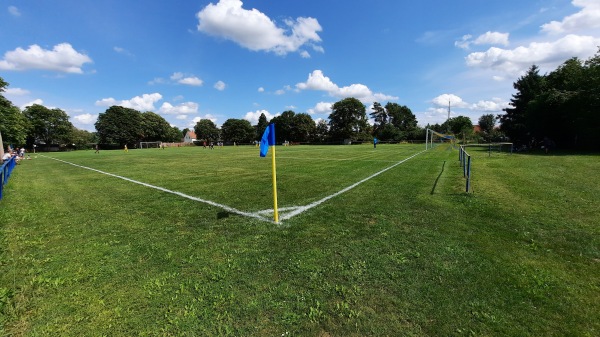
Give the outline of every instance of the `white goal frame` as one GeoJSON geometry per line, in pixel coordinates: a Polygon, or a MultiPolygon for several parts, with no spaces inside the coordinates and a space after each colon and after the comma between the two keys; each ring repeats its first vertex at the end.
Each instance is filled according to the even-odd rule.
{"type": "Polygon", "coordinates": [[[148,141],[146,142],[140,142],[140,149],[144,149],[144,144],[145,146],[145,148],[160,148],[162,144],[162,142],[160,141],[148,141]],[[155,145],[157,146],[152,146],[155,145]]]}
{"type": "Polygon", "coordinates": [[[427,129],[426,132],[426,141],[425,139],[426,146],[426,150],[434,147],[434,139],[435,137],[436,141],[447,142],[453,145],[453,147],[456,142],[455,136],[451,134],[443,134],[435,131],[431,129],[427,129]]]}

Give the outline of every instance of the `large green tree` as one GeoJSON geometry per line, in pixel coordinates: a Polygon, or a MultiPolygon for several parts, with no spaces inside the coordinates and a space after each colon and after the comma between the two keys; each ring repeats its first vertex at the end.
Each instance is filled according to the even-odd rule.
{"type": "Polygon", "coordinates": [[[72,135],[73,127],[66,112],[58,108],[50,109],[42,105],[35,104],[24,109],[23,114],[28,121],[29,126],[28,139],[27,143],[31,146],[33,143],[42,142],[46,144],[68,144],[72,135]]]}
{"type": "Polygon", "coordinates": [[[387,103],[385,107],[390,119],[391,124],[392,124],[401,131],[406,132],[416,129],[418,123],[416,117],[409,107],[404,105],[400,105],[397,103],[387,103]]]}
{"type": "Polygon", "coordinates": [[[112,106],[103,113],[100,113],[97,121],[95,125],[100,143],[105,144],[117,145],[121,147],[127,144],[131,145],[135,144],[144,138],[144,131],[142,114],[137,110],[120,106],[112,106]]]}
{"type": "Polygon", "coordinates": [[[492,114],[485,114],[480,117],[478,121],[478,124],[480,128],[482,133],[489,134],[492,132],[495,126],[497,117],[492,114]]]}
{"type": "Polygon", "coordinates": [[[20,146],[25,144],[28,131],[28,122],[18,107],[10,105],[12,106],[0,106],[0,133],[5,144],[11,144],[20,146]]]}
{"type": "Polygon", "coordinates": [[[315,131],[313,135],[312,140],[316,142],[324,142],[328,140],[329,134],[329,129],[327,121],[326,121],[322,119],[316,123],[315,131]]]}
{"type": "Polygon", "coordinates": [[[293,127],[290,133],[290,140],[297,142],[309,142],[316,130],[316,123],[309,114],[305,113],[299,113],[294,116],[293,121],[293,127]]]}
{"type": "Polygon", "coordinates": [[[141,114],[141,118],[143,131],[143,141],[163,141],[167,142],[172,140],[172,128],[170,124],[161,116],[153,112],[148,111],[141,114]]]}
{"type": "Polygon", "coordinates": [[[175,126],[171,126],[166,139],[165,140],[165,141],[172,142],[181,142],[183,137],[182,136],[182,132],[179,128],[175,126]]]}
{"type": "MultiPolygon", "coordinates": [[[[545,76],[545,86],[542,92],[538,94],[528,107],[527,123],[529,132],[532,137],[538,140],[548,138],[563,145],[570,146],[575,142],[579,127],[585,125],[579,122],[589,107],[587,95],[581,95],[585,90],[587,79],[587,70],[579,59],[573,58],[566,61],[555,70],[545,76]]],[[[597,92],[592,96],[598,96],[597,92]]]]}
{"type": "Polygon", "coordinates": [[[27,121],[18,107],[14,106],[11,101],[5,98],[2,93],[9,84],[0,76],[0,133],[5,144],[24,145],[25,143],[28,128],[27,121]]]}
{"type": "Polygon", "coordinates": [[[329,130],[331,138],[338,141],[347,139],[352,140],[365,140],[371,136],[369,134],[365,135],[369,129],[367,121],[366,108],[362,102],[355,98],[350,97],[334,103],[332,107],[332,112],[329,116],[329,130]]]}
{"type": "Polygon", "coordinates": [[[296,113],[290,110],[286,110],[280,115],[272,118],[270,122],[276,124],[276,142],[280,143],[284,141],[295,141],[292,136],[294,125],[296,113]]]}
{"type": "Polygon", "coordinates": [[[544,85],[545,79],[539,73],[539,67],[534,65],[512,85],[518,91],[513,96],[509,104],[511,107],[504,109],[505,114],[498,115],[501,125],[501,130],[514,142],[518,144],[527,144],[531,138],[528,122],[529,110],[530,103],[544,90],[544,85]]]}
{"type": "Polygon", "coordinates": [[[472,122],[469,117],[463,116],[459,116],[452,118],[448,119],[443,125],[442,123],[442,128],[447,129],[456,136],[464,140],[468,137],[473,133],[473,126],[472,122]]]}
{"type": "Polygon", "coordinates": [[[89,149],[93,143],[96,143],[97,141],[95,133],[90,132],[86,130],[82,130],[74,127],[72,131],[71,144],[73,144],[76,149],[89,149]]]}
{"type": "Polygon", "coordinates": [[[261,139],[264,132],[269,123],[265,114],[264,113],[260,113],[262,114],[259,117],[258,122],[256,126],[256,140],[260,140],[261,139]]]}
{"type": "Polygon", "coordinates": [[[537,66],[532,66],[528,72],[514,83],[514,87],[517,91],[510,103],[511,107],[504,110],[505,114],[499,116],[501,128],[512,141],[518,144],[540,145],[541,139],[548,138],[559,147],[568,148],[596,148],[600,140],[600,113],[600,97],[600,50],[596,55],[584,62],[576,58],[568,59],[555,70],[546,75],[539,75],[537,66]]]}
{"type": "Polygon", "coordinates": [[[254,141],[255,131],[249,121],[242,119],[227,119],[223,124],[221,128],[222,136],[225,141],[240,143],[250,143],[253,139],[254,141]]]}
{"type": "Polygon", "coordinates": [[[220,135],[220,131],[213,121],[207,119],[202,119],[198,121],[194,127],[194,131],[198,140],[202,140],[213,141],[218,140],[220,135]]]}
{"type": "Polygon", "coordinates": [[[384,132],[384,130],[388,125],[388,114],[382,105],[378,102],[374,102],[372,110],[374,111],[369,114],[374,121],[373,130],[373,135],[378,138],[382,140],[387,140],[389,136],[389,132],[384,132]]]}

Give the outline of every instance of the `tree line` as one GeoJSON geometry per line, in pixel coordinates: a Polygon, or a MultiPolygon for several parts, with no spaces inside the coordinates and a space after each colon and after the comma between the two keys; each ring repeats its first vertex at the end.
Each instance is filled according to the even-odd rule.
{"type": "MultiPolygon", "coordinates": [[[[269,123],[276,123],[276,141],[280,143],[286,141],[302,143],[328,143],[335,144],[372,141],[374,136],[381,141],[397,142],[425,138],[425,130],[429,128],[442,133],[454,133],[459,139],[488,142],[499,141],[512,141],[518,145],[537,146],[545,139],[562,148],[581,149],[597,149],[600,141],[600,52],[584,62],[574,57],[566,61],[555,70],[545,75],[539,75],[539,67],[534,65],[512,85],[517,92],[513,95],[508,107],[500,115],[486,114],[478,120],[480,131],[474,134],[472,121],[466,116],[451,118],[443,123],[419,127],[415,116],[407,106],[388,102],[385,106],[375,101],[368,115],[366,106],[359,100],[352,97],[343,99],[333,104],[327,120],[314,121],[308,113],[298,113],[288,110],[269,120],[262,113],[255,126],[245,119],[227,119],[219,129],[211,120],[202,119],[193,128],[198,140],[249,143],[260,139],[264,130],[269,123]],[[368,123],[369,117],[373,119],[373,125],[368,123]]],[[[142,141],[180,142],[189,129],[180,130],[172,126],[161,116],[153,112],[140,112],[134,109],[114,105],[100,114],[95,124],[96,132],[81,131],[72,125],[66,112],[57,108],[52,109],[36,104],[27,107],[22,111],[2,95],[8,85],[0,76],[0,131],[5,143],[32,148],[33,144],[59,145],[84,148],[97,143],[113,146],[134,145],[142,141]]]]}
{"type": "MultiPolygon", "coordinates": [[[[321,143],[340,144],[350,142],[370,142],[375,137],[382,141],[398,142],[408,140],[425,138],[425,128],[431,127],[441,132],[449,131],[447,126],[462,123],[457,132],[465,132],[472,127],[469,118],[460,116],[441,125],[419,127],[415,116],[407,106],[388,102],[384,107],[376,101],[369,115],[375,122],[369,125],[366,106],[358,99],[351,97],[333,103],[328,120],[315,121],[308,113],[298,113],[288,110],[269,120],[262,113],[255,126],[245,119],[227,119],[219,129],[211,120],[203,119],[196,123],[194,129],[197,140],[235,142],[239,144],[251,143],[260,139],[264,130],[269,123],[276,123],[276,140],[279,144],[285,141],[301,143],[321,143]]],[[[143,112],[120,106],[112,106],[98,116],[95,126],[96,133],[78,129],[72,125],[66,112],[57,108],[51,109],[39,104],[28,106],[22,111],[0,94],[0,129],[6,143],[31,148],[36,144],[40,146],[57,146],[79,148],[88,148],[93,144],[99,144],[104,147],[122,148],[125,144],[132,148],[142,141],[180,142],[189,129],[180,130],[172,126],[161,116],[151,111],[143,112]]],[[[9,85],[0,77],[0,93],[9,85]]]]}
{"type": "Polygon", "coordinates": [[[375,121],[374,125],[369,125],[366,107],[360,100],[351,97],[340,100],[332,105],[332,111],[327,121],[323,120],[315,121],[308,113],[298,113],[288,110],[273,118],[269,121],[263,112],[260,116],[257,124],[253,126],[247,120],[239,119],[228,119],[220,129],[210,120],[201,120],[195,125],[194,130],[198,139],[203,140],[215,140],[219,139],[231,142],[244,143],[252,142],[261,138],[262,134],[269,123],[276,123],[276,142],[281,143],[286,141],[301,143],[324,143],[339,144],[347,142],[359,142],[372,141],[375,136],[382,141],[393,141],[397,142],[410,139],[425,139],[425,130],[417,125],[416,117],[408,107],[399,105],[395,103],[388,103],[383,108],[379,102],[374,103],[373,112],[369,114],[375,121]]]}
{"type": "Polygon", "coordinates": [[[534,65],[529,68],[527,72],[516,81],[513,86],[518,92],[512,96],[509,108],[504,109],[505,114],[498,116],[501,125],[500,130],[515,143],[522,145],[539,145],[540,141],[549,140],[558,147],[569,149],[599,149],[600,136],[600,50],[594,56],[585,61],[573,58],[566,61],[556,69],[545,75],[540,75],[538,66],[534,65]]]}

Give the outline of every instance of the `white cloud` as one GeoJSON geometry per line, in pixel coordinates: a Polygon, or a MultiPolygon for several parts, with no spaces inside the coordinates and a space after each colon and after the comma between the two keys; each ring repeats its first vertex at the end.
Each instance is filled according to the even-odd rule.
{"type": "Polygon", "coordinates": [[[158,84],[162,84],[166,83],[165,79],[158,77],[152,80],[147,83],[151,85],[158,84]]]}
{"type": "Polygon", "coordinates": [[[312,115],[313,114],[321,114],[330,113],[332,110],[332,105],[335,103],[327,102],[318,102],[315,107],[307,110],[307,112],[312,115]]]}
{"type": "Polygon", "coordinates": [[[503,109],[509,107],[508,102],[505,102],[499,99],[495,99],[492,101],[485,101],[481,100],[476,103],[471,105],[470,109],[474,111],[487,112],[501,112],[502,110],[503,109]]]}
{"type": "Polygon", "coordinates": [[[34,105],[34,104],[43,105],[43,100],[41,99],[36,99],[34,100],[24,104],[20,107],[22,111],[23,110],[26,108],[26,107],[34,105]]]}
{"type": "Polygon", "coordinates": [[[489,31],[475,39],[473,43],[476,45],[480,45],[484,44],[489,45],[502,45],[507,46],[509,43],[509,33],[505,33],[493,32],[489,31]]]}
{"type": "Polygon", "coordinates": [[[158,93],[153,93],[151,94],[144,94],[141,96],[136,96],[129,100],[117,100],[113,98],[105,98],[95,102],[96,106],[106,106],[110,107],[115,105],[134,109],[142,112],[155,110],[154,103],[155,103],[162,99],[162,95],[158,93]]]}
{"type": "Polygon", "coordinates": [[[176,72],[171,75],[170,79],[180,84],[182,84],[194,86],[200,86],[204,83],[203,82],[202,80],[195,76],[186,76],[182,73],[180,72],[176,72]]]}
{"type": "Polygon", "coordinates": [[[481,35],[474,40],[472,39],[472,35],[464,35],[460,41],[455,41],[455,46],[465,49],[469,49],[472,44],[477,45],[500,45],[507,46],[509,43],[509,33],[493,32],[489,31],[481,35]]]}
{"type": "Polygon", "coordinates": [[[18,8],[14,6],[9,6],[8,8],[8,12],[13,16],[17,17],[21,16],[21,14],[18,8]]]}
{"type": "Polygon", "coordinates": [[[118,53],[121,54],[131,57],[134,56],[132,53],[125,49],[124,48],[115,46],[114,48],[113,46],[113,50],[118,53]]]}
{"type": "Polygon", "coordinates": [[[460,41],[455,41],[455,46],[459,47],[463,49],[467,49],[469,48],[471,43],[472,43],[472,35],[466,34],[468,35],[464,35],[460,41]]]}
{"type": "Polygon", "coordinates": [[[265,91],[266,90],[262,87],[259,87],[258,90],[258,92],[262,92],[261,93],[265,91]]]}
{"type": "Polygon", "coordinates": [[[73,117],[79,124],[88,125],[94,124],[96,121],[98,117],[98,115],[94,115],[87,113],[83,114],[74,116],[73,117]]]}
{"type": "Polygon", "coordinates": [[[311,56],[309,52],[304,50],[305,51],[302,51],[300,52],[300,56],[303,58],[310,58],[311,56]]]}
{"type": "Polygon", "coordinates": [[[264,113],[268,121],[269,121],[274,117],[278,116],[280,114],[273,115],[266,110],[258,110],[254,112],[247,112],[244,117],[244,119],[249,121],[252,125],[256,125],[258,122],[260,115],[264,113]]]}
{"type": "Polygon", "coordinates": [[[332,93],[336,92],[339,89],[337,85],[332,82],[328,77],[324,76],[322,70],[315,70],[310,74],[309,74],[306,82],[296,84],[296,87],[301,90],[313,90],[324,91],[332,93]]]}
{"type": "Polygon", "coordinates": [[[477,52],[469,54],[466,58],[466,62],[468,66],[475,67],[488,68],[502,71],[514,76],[519,74],[526,70],[533,64],[540,66],[554,69],[561,63],[570,58],[575,56],[582,59],[586,59],[593,55],[597,50],[597,46],[600,45],[600,38],[589,36],[568,35],[553,42],[533,42],[526,46],[520,46],[512,50],[493,47],[484,52],[477,52]]]}
{"type": "Polygon", "coordinates": [[[178,115],[177,114],[176,119],[181,120],[185,120],[189,117],[186,115],[178,115]]]}
{"type": "Polygon", "coordinates": [[[9,88],[5,89],[5,94],[7,94],[9,96],[21,96],[26,95],[30,93],[29,91],[21,88],[9,88]]]}
{"type": "Polygon", "coordinates": [[[187,77],[178,81],[178,83],[187,85],[196,86],[201,86],[203,83],[204,82],[200,79],[196,77],[187,77]]]}
{"type": "Polygon", "coordinates": [[[300,17],[295,20],[289,19],[284,22],[286,29],[278,27],[268,16],[256,9],[249,10],[242,8],[243,2],[239,0],[221,0],[215,4],[211,3],[196,14],[199,21],[197,30],[218,37],[230,40],[250,50],[257,51],[267,51],[282,55],[296,51],[305,44],[312,45],[319,43],[321,39],[317,33],[323,30],[317,19],[300,17]]]}
{"type": "Polygon", "coordinates": [[[62,43],[53,47],[53,50],[45,50],[36,44],[32,45],[26,50],[19,47],[13,51],[6,52],[3,60],[0,60],[0,69],[5,70],[13,70],[17,71],[24,70],[37,69],[79,74],[83,73],[81,67],[87,63],[92,63],[91,58],[84,54],[78,52],[68,43],[62,43]]]}
{"type": "Polygon", "coordinates": [[[589,29],[600,28],[600,2],[597,0],[573,0],[572,2],[573,6],[581,8],[579,12],[566,17],[561,21],[552,21],[541,26],[541,30],[547,33],[554,34],[569,33],[583,31],[589,29]]]}
{"type": "Polygon", "coordinates": [[[214,84],[214,88],[220,91],[221,91],[225,90],[226,86],[226,84],[224,82],[219,80],[220,81],[218,81],[214,84]]]}
{"type": "Polygon", "coordinates": [[[167,102],[164,102],[158,111],[163,114],[198,114],[198,104],[194,102],[187,102],[181,103],[175,106],[167,102]]]}
{"type": "MultiPolygon", "coordinates": [[[[188,127],[192,128],[201,120],[209,120],[216,124],[217,120],[217,118],[210,114],[206,114],[208,115],[198,117],[194,117],[188,127]]],[[[218,128],[218,125],[217,126],[218,128]]]]}
{"type": "Polygon", "coordinates": [[[464,102],[461,97],[457,96],[453,94],[443,94],[434,98],[431,102],[442,111],[445,111],[447,114],[447,107],[450,105],[451,108],[465,108],[469,106],[468,103],[464,102]]]}
{"type": "Polygon", "coordinates": [[[331,81],[331,79],[325,76],[321,70],[314,70],[308,77],[306,82],[296,84],[297,90],[314,90],[327,92],[330,96],[342,98],[354,97],[364,103],[389,100],[397,100],[398,97],[387,95],[380,93],[374,93],[366,86],[362,84],[351,84],[350,86],[340,87],[331,81]]]}

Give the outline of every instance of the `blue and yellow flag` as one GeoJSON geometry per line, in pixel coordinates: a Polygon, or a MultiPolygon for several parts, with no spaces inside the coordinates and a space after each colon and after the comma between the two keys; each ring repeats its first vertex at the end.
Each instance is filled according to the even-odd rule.
{"type": "Polygon", "coordinates": [[[260,142],[260,157],[266,157],[267,154],[270,146],[274,146],[275,144],[275,128],[273,123],[272,123],[267,126],[267,127],[264,132],[260,142]]]}
{"type": "Polygon", "coordinates": [[[279,223],[278,211],[277,200],[277,194],[276,171],[275,148],[275,126],[272,122],[266,128],[261,139],[260,146],[260,157],[266,157],[267,154],[270,147],[273,146],[272,155],[272,178],[273,190],[274,212],[274,222],[279,223]]]}

